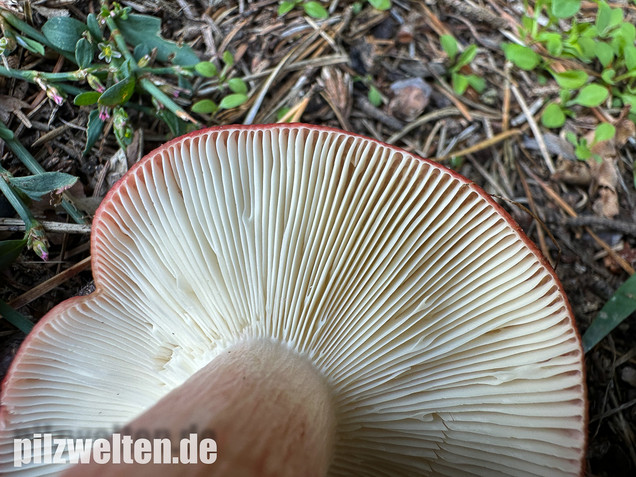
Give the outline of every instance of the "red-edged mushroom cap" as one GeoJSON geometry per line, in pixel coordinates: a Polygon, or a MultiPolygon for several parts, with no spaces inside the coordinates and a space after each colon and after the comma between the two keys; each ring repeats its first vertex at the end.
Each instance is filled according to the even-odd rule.
{"type": "Polygon", "coordinates": [[[123,426],[142,414],[229,348],[266,339],[306,359],[324,380],[336,421],[328,475],[410,476],[415,475],[580,476],[586,439],[586,410],[582,351],[570,308],[555,274],[509,216],[478,187],[446,168],[370,139],[335,130],[302,125],[211,128],[174,140],[147,156],[112,189],[96,214],[92,236],[93,271],[97,290],[90,296],[70,299],[51,310],[24,343],[5,380],[2,393],[0,472],[26,471],[34,475],[60,471],[60,467],[35,464],[14,469],[12,437],[47,430],[58,436],[78,436],[123,426]]]}

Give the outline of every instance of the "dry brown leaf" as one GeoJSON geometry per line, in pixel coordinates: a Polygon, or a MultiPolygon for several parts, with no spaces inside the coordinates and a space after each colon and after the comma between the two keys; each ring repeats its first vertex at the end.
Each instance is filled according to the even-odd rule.
{"type": "Polygon", "coordinates": [[[557,163],[556,172],[551,176],[553,180],[560,181],[567,184],[582,186],[589,186],[592,181],[592,177],[588,163],[586,162],[575,160],[562,160],[557,163]]]}
{"type": "Polygon", "coordinates": [[[20,118],[23,123],[25,118],[27,122],[25,124],[29,129],[31,126],[30,122],[21,110],[23,109],[30,108],[30,105],[26,102],[16,97],[5,95],[0,95],[0,119],[5,123],[9,123],[9,116],[12,114],[16,114],[20,118]]]}
{"type": "MultiPolygon", "coordinates": [[[[597,196],[594,200],[592,208],[595,213],[600,216],[610,218],[614,217],[619,214],[619,203],[617,189],[618,180],[617,159],[618,155],[615,138],[613,138],[607,141],[603,141],[596,144],[591,147],[591,152],[601,157],[601,163],[591,158],[588,162],[590,166],[590,171],[592,176],[591,197],[597,196]]],[[[592,143],[594,138],[594,132],[592,131],[585,136],[589,143],[592,143]]]]}
{"type": "Polygon", "coordinates": [[[352,83],[349,75],[334,67],[323,67],[321,71],[321,81],[324,93],[332,107],[336,109],[338,114],[343,118],[348,118],[350,114],[352,105],[352,83]]]}

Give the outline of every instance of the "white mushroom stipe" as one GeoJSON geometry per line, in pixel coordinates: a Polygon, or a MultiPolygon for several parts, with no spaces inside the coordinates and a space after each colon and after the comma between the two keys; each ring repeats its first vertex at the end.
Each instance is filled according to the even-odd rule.
{"type": "MultiPolygon", "coordinates": [[[[110,191],[93,220],[92,265],[97,290],[90,296],[70,299],[50,311],[27,337],[2,385],[0,425],[0,475],[47,475],[61,472],[64,466],[32,463],[16,469],[13,465],[13,437],[47,431],[59,437],[105,436],[126,425],[149,431],[168,428],[179,434],[190,426],[189,415],[219,435],[217,461],[206,468],[213,476],[532,476],[582,476],[587,421],[582,349],[569,306],[553,271],[508,215],[481,189],[448,169],[377,141],[335,130],[302,125],[211,128],[179,138],[149,154],[110,191]],[[250,379],[225,393],[226,371],[261,356],[276,369],[253,368],[250,379]],[[253,448],[264,428],[275,445],[253,448]],[[245,361],[226,357],[230,349],[245,351],[245,361]],[[162,420],[163,409],[174,409],[174,416],[162,420]],[[270,373],[276,383],[262,379],[270,373]]],[[[126,472],[126,466],[78,466],[69,471],[79,476],[126,472]]],[[[185,475],[192,468],[175,465],[152,470],[152,475],[185,475]]]]}

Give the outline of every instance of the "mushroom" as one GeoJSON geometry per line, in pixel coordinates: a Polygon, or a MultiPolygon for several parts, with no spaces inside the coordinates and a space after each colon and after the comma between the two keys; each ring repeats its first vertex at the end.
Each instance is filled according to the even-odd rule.
{"type": "Polygon", "coordinates": [[[209,432],[216,444],[216,462],[198,465],[82,465],[70,467],[66,475],[178,475],[205,471],[222,476],[465,476],[576,476],[582,473],[587,421],[582,349],[570,307],[555,273],[509,215],[478,186],[440,165],[378,141],[332,129],[298,124],[221,127],[198,131],[167,143],[141,160],[106,196],[95,217],[92,233],[92,263],[96,292],[60,303],[41,320],[22,345],[3,384],[0,435],[0,474],[23,470],[33,475],[60,472],[64,466],[33,462],[16,469],[13,465],[13,438],[46,431],[57,437],[111,436],[117,428],[148,436],[165,431],[170,437],[209,432]]]}

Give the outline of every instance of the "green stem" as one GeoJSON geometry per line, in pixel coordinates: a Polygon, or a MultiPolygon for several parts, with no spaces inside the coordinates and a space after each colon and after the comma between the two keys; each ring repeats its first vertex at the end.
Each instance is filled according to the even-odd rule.
{"type": "MultiPolygon", "coordinates": [[[[33,174],[41,174],[47,171],[39,164],[22,144],[14,137],[13,138],[4,140],[12,151],[33,174]]],[[[63,207],[75,222],[79,224],[85,224],[87,223],[82,214],[71,201],[67,193],[62,193],[62,199],[61,203],[63,207]]],[[[8,127],[0,120],[0,126],[8,129],[8,127]]]]}
{"type": "Polygon", "coordinates": [[[13,188],[12,188],[7,179],[10,173],[0,165],[0,192],[2,192],[23,221],[24,221],[26,230],[40,226],[39,222],[35,219],[31,212],[13,188]]]}
{"type": "MultiPolygon", "coordinates": [[[[147,78],[140,78],[139,84],[143,90],[155,98],[156,100],[182,120],[189,121],[195,124],[200,124],[178,105],[147,78]]],[[[131,64],[136,65],[136,63],[126,44],[125,40],[119,31],[115,21],[112,17],[107,17],[106,20],[107,25],[111,31],[112,36],[116,44],[118,49],[126,59],[131,61],[131,64]]]]}
{"type": "Polygon", "coordinates": [[[193,70],[179,66],[175,67],[140,67],[138,71],[142,74],[147,73],[151,74],[160,75],[168,74],[182,76],[194,76],[193,70]]]}
{"type": "MultiPolygon", "coordinates": [[[[47,81],[64,80],[77,81],[84,78],[78,78],[78,71],[63,73],[52,73],[40,72],[32,70],[22,70],[8,69],[0,65],[0,76],[18,79],[36,84],[36,78],[40,78],[47,81]]],[[[69,94],[78,95],[85,91],[75,86],[62,83],[56,83],[52,82],[50,84],[69,94]]]]}
{"type": "Polygon", "coordinates": [[[130,60],[132,65],[136,65],[136,61],[135,61],[133,56],[129,50],[127,45],[116,24],[115,20],[110,16],[106,18],[106,23],[110,30],[113,38],[114,39],[118,49],[122,54],[126,60],[130,60]]]}
{"type": "Polygon", "coordinates": [[[200,124],[197,120],[192,117],[184,110],[173,101],[151,81],[146,78],[141,78],[139,81],[140,86],[149,94],[151,95],[160,103],[182,120],[189,121],[195,124],[200,124]]]}

